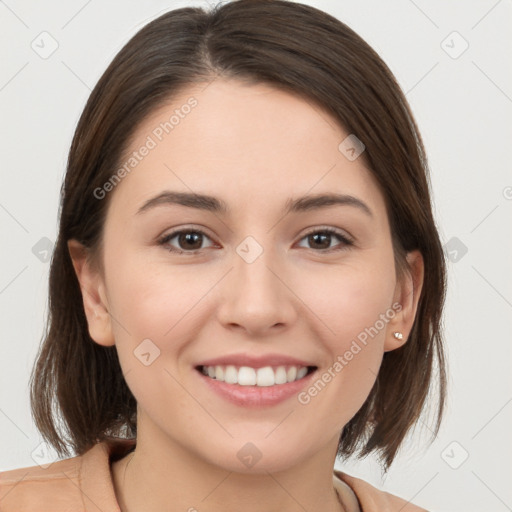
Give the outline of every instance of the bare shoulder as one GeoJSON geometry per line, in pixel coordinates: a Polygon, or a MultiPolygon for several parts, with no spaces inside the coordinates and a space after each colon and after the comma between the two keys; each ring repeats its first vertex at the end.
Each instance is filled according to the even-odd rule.
{"type": "Polygon", "coordinates": [[[0,472],[0,509],[4,512],[11,512],[23,510],[27,512],[41,510],[41,505],[56,507],[51,509],[56,512],[68,510],[72,501],[77,499],[81,502],[78,484],[80,470],[81,458],[78,456],[54,462],[49,465],[37,465],[0,472]],[[60,509],[56,499],[57,496],[65,496],[71,499],[57,500],[63,505],[60,509]]]}
{"type": "Polygon", "coordinates": [[[402,498],[387,492],[378,489],[364,480],[348,475],[340,471],[334,470],[335,475],[348,485],[355,493],[359,501],[362,512],[428,512],[427,510],[416,505],[402,498]]]}

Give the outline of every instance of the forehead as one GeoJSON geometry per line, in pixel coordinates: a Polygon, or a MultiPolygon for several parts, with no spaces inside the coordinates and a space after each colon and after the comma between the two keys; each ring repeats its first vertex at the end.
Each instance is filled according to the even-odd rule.
{"type": "Polygon", "coordinates": [[[251,207],[280,203],[291,197],[328,191],[362,196],[378,208],[384,205],[373,175],[365,168],[362,157],[350,162],[338,147],[349,134],[343,130],[334,117],[314,102],[301,96],[277,89],[267,84],[247,84],[237,81],[218,78],[209,83],[195,84],[183,90],[169,101],[155,109],[136,129],[121,163],[129,171],[116,188],[112,202],[118,201],[115,196],[121,196],[134,212],[148,198],[166,189],[209,194],[225,199],[230,206],[251,207]]]}

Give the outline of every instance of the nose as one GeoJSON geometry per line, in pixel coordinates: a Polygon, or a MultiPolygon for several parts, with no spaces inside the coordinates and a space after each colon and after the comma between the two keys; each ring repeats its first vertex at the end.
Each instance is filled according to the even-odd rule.
{"type": "Polygon", "coordinates": [[[217,310],[217,317],[224,327],[231,329],[241,329],[251,336],[262,336],[274,334],[275,329],[283,329],[292,324],[297,316],[296,304],[300,302],[294,294],[286,278],[286,273],[283,269],[283,265],[277,265],[274,252],[265,250],[253,261],[247,260],[235,253],[233,259],[233,268],[222,282],[223,287],[217,310]]]}

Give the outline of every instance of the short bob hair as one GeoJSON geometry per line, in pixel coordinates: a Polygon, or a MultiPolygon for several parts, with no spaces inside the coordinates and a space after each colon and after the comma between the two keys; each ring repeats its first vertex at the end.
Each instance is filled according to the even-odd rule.
{"type": "Polygon", "coordinates": [[[219,4],[207,11],[200,8],[182,8],[167,12],[146,25],[121,49],[95,86],[80,117],[71,145],[61,195],[59,229],[49,274],[49,311],[44,335],[30,379],[31,411],[38,430],[60,456],[69,455],[68,444],[78,456],[98,442],[112,437],[136,438],[136,401],[123,377],[115,346],[102,347],[90,338],[79,285],[66,242],[74,238],[86,246],[92,261],[101,266],[101,243],[109,197],[100,201],[94,191],[108,181],[119,166],[137,127],[152,112],[192,85],[220,78],[238,80],[248,84],[268,84],[326,109],[347,133],[354,134],[364,143],[363,162],[374,176],[386,201],[398,278],[407,270],[406,252],[418,249],[424,258],[424,282],[413,327],[408,340],[401,348],[385,353],[376,381],[365,403],[341,431],[337,455],[344,458],[355,454],[362,458],[375,450],[386,472],[407,433],[416,424],[432,390],[436,395],[434,435],[438,433],[445,404],[446,374],[441,325],[446,283],[446,262],[432,212],[428,166],[423,143],[408,102],[388,67],[365,41],[341,21],[313,7],[286,0],[238,0],[219,4]]]}

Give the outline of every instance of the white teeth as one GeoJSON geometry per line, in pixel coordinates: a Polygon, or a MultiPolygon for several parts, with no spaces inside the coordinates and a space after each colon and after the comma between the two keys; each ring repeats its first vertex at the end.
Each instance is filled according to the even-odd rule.
{"type": "Polygon", "coordinates": [[[237,369],[233,366],[229,364],[226,368],[224,375],[224,381],[228,383],[235,384],[238,382],[238,373],[237,369]]]}
{"type": "Polygon", "coordinates": [[[292,366],[288,369],[287,374],[287,381],[290,382],[294,381],[296,379],[297,373],[297,368],[293,366],[292,366]]]}
{"type": "Polygon", "coordinates": [[[273,386],[275,383],[275,377],[273,369],[270,367],[264,367],[258,369],[256,373],[256,384],[259,386],[273,386]]]}
{"type": "Polygon", "coordinates": [[[238,384],[247,386],[256,384],[256,372],[253,368],[247,367],[241,367],[238,372],[238,384]]]}
{"type": "Polygon", "coordinates": [[[297,380],[303,378],[307,373],[307,368],[305,367],[301,367],[297,372],[297,380]]]}
{"type": "Polygon", "coordinates": [[[220,380],[224,380],[224,368],[221,366],[215,366],[215,379],[220,380]]]}
{"type": "Polygon", "coordinates": [[[284,366],[279,366],[275,371],[275,384],[283,384],[287,382],[287,375],[286,370],[284,366]]]}
{"type": "Polygon", "coordinates": [[[283,384],[301,379],[306,375],[308,371],[307,367],[301,366],[291,366],[287,367],[283,366],[274,367],[268,366],[257,369],[245,366],[239,367],[232,365],[223,366],[218,365],[214,366],[201,367],[202,373],[211,378],[231,384],[238,384],[244,386],[255,386],[265,387],[283,384]]]}

